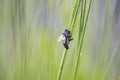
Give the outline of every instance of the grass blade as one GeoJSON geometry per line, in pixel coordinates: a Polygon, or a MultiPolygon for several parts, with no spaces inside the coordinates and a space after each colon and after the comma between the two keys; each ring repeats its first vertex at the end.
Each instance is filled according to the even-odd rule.
{"type": "MultiPolygon", "coordinates": [[[[74,6],[70,20],[68,27],[68,28],[71,32],[71,36],[72,35],[74,27],[75,22],[77,17],[78,11],[80,4],[80,0],[75,0],[74,6]]],[[[63,54],[59,68],[58,75],[57,76],[57,80],[60,80],[61,78],[62,73],[65,61],[67,52],[66,48],[63,53],[63,54]]]]}
{"type": "MultiPolygon", "coordinates": [[[[82,23],[80,25],[82,25],[82,26],[80,26],[80,29],[82,27],[83,28],[83,31],[82,32],[79,32],[80,33],[78,37],[79,37],[79,39],[81,39],[79,36],[82,34],[82,40],[80,40],[80,42],[79,42],[80,44],[78,45],[79,49],[78,49],[78,56],[77,56],[77,61],[75,66],[75,71],[74,71],[74,74],[73,74],[74,76],[73,76],[73,80],[75,80],[76,79],[77,71],[78,71],[79,61],[80,61],[80,53],[81,53],[81,48],[82,48],[83,40],[84,39],[85,31],[86,30],[87,21],[88,21],[89,13],[90,13],[91,3],[92,3],[92,0],[90,1],[90,4],[89,4],[89,9],[88,9],[87,17],[86,16],[85,25],[84,25],[84,19],[83,19],[83,26],[82,23]]],[[[85,0],[85,4],[84,4],[85,6],[84,6],[84,11],[83,14],[85,14],[85,6],[86,6],[86,0],[85,0]]],[[[82,14],[82,13],[81,13],[82,14]]],[[[82,22],[82,21],[81,22],[82,22]]]]}

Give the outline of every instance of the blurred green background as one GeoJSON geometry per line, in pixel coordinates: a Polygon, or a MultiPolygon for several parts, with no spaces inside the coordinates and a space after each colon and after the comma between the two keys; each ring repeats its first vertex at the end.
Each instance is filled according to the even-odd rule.
{"type": "MultiPolygon", "coordinates": [[[[63,53],[64,47],[61,42],[59,43],[56,41],[63,31],[67,27],[73,8],[74,0],[0,0],[0,80],[56,80],[59,66],[61,58],[63,53]]],[[[79,69],[77,75],[77,80],[120,80],[120,15],[119,17],[120,11],[120,0],[93,0],[89,17],[83,45],[81,55],[79,69]]],[[[75,65],[76,57],[75,51],[77,42],[76,37],[77,33],[75,29],[73,35],[74,40],[69,44],[70,48],[68,51],[66,58],[61,80],[72,80],[75,65]]]]}

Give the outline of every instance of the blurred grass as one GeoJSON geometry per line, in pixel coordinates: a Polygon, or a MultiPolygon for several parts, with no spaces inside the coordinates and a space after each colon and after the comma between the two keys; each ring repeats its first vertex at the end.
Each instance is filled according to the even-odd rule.
{"type": "Polygon", "coordinates": [[[120,18],[119,16],[120,12],[119,8],[120,4],[119,0],[92,0],[91,10],[87,23],[83,42],[82,46],[81,51],[77,53],[76,51],[78,47],[77,46],[80,40],[78,36],[82,33],[80,29],[79,25],[85,25],[85,22],[89,4],[91,0],[81,0],[86,2],[86,9],[83,10],[86,14],[80,12],[82,8],[81,4],[77,13],[76,20],[70,18],[75,0],[0,0],[0,80],[56,80],[60,61],[61,59],[64,48],[62,44],[57,42],[57,39],[61,33],[65,28],[69,27],[73,31],[72,35],[74,40],[69,44],[70,48],[67,53],[61,78],[61,80],[73,80],[73,76],[74,70],[76,63],[77,57],[80,58],[78,65],[77,74],[75,74],[77,80],[119,80],[120,78],[120,40],[120,29],[119,24],[120,18]],[[69,20],[72,20],[68,26],[69,20]],[[80,57],[77,54],[81,53],[80,57]],[[73,29],[74,26],[74,31],[73,29]]]}

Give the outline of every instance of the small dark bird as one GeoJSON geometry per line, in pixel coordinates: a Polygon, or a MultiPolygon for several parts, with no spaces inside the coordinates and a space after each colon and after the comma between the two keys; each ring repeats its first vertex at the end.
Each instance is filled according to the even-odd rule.
{"type": "Polygon", "coordinates": [[[72,40],[73,40],[73,39],[70,34],[70,31],[67,29],[65,29],[61,36],[60,36],[58,41],[62,41],[63,44],[66,49],[69,49],[68,43],[72,40]]]}

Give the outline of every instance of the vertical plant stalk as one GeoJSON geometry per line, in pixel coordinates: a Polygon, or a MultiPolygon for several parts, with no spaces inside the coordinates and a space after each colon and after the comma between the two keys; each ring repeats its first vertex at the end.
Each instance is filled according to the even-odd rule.
{"type": "MultiPolygon", "coordinates": [[[[85,2],[83,6],[84,6],[83,14],[81,11],[81,16],[82,14],[84,15],[80,17],[82,17],[81,20],[82,18],[81,22],[83,22],[79,24],[81,25],[80,28],[84,30],[80,30],[83,31],[78,33],[82,33],[78,35],[83,35],[79,37],[80,36],[78,36],[80,39],[80,41],[78,47],[79,47],[78,52],[77,61],[75,66],[75,70],[73,76],[73,80],[77,79],[76,78],[77,73],[80,59],[80,55],[81,51],[84,38],[86,27],[89,15],[91,6],[92,0],[90,0],[89,8],[88,9],[87,16],[85,22],[85,26],[84,23],[85,14],[84,16],[85,12],[86,4],[86,0],[85,1],[85,2]],[[82,39],[80,38],[82,37],[82,39]]],[[[83,2],[82,3],[83,5],[83,2]]]]}
{"type": "MultiPolygon", "coordinates": [[[[77,43],[78,43],[76,47],[77,48],[76,53],[78,53],[77,60],[79,56],[78,50],[79,52],[80,47],[82,34],[83,33],[83,29],[84,25],[83,27],[84,23],[84,18],[85,12],[84,14],[86,4],[86,0],[85,0],[85,4],[84,5],[84,0],[82,0],[81,8],[80,15],[78,22],[78,28],[79,26],[78,31],[78,36],[77,43]]],[[[78,62],[76,61],[74,74],[73,75],[73,80],[77,79],[76,78],[77,70],[77,66],[78,62]]]]}
{"type": "MultiPolygon", "coordinates": [[[[73,9],[72,14],[70,18],[70,21],[68,25],[68,29],[71,31],[71,35],[72,35],[74,27],[74,26],[76,19],[78,11],[80,4],[80,0],[75,0],[73,9]]],[[[61,78],[62,73],[65,61],[67,52],[66,48],[63,53],[63,54],[59,68],[57,76],[57,80],[60,80],[61,78]]]]}
{"type": "Polygon", "coordinates": [[[67,55],[67,50],[64,50],[64,51],[61,61],[59,68],[58,77],[57,75],[57,80],[60,80],[61,78],[62,73],[64,64],[65,63],[66,53],[67,55]]]}
{"type": "Polygon", "coordinates": [[[81,0],[76,0],[74,4],[74,6],[71,17],[69,23],[68,28],[71,32],[71,36],[72,35],[74,28],[74,27],[76,20],[78,12],[80,5],[81,0]]]}

